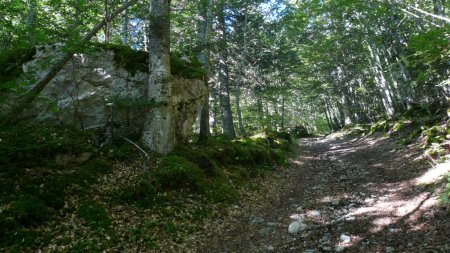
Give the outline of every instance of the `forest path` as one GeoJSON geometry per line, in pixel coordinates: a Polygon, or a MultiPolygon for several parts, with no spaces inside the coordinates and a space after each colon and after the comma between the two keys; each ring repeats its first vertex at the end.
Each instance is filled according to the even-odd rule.
{"type": "Polygon", "coordinates": [[[291,166],[266,178],[263,189],[248,195],[237,205],[233,207],[227,216],[206,224],[206,234],[193,236],[191,248],[195,246],[194,252],[324,252],[450,252],[450,221],[448,211],[438,206],[433,193],[436,187],[416,184],[421,177],[432,166],[425,160],[420,158],[421,153],[417,148],[401,149],[391,140],[377,135],[366,138],[352,139],[348,137],[341,139],[322,138],[300,140],[298,154],[291,162],[291,166]],[[295,234],[288,233],[288,225],[296,221],[302,230],[295,234]]]}

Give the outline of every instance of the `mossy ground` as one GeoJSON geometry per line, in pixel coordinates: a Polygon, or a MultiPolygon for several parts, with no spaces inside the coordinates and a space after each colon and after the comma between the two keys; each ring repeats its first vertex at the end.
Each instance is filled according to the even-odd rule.
{"type": "Polygon", "coordinates": [[[115,141],[113,146],[98,148],[91,142],[88,134],[69,127],[23,124],[14,127],[0,126],[0,157],[1,163],[0,180],[0,249],[7,251],[33,251],[39,248],[52,251],[49,245],[55,245],[65,252],[98,252],[115,247],[119,244],[140,245],[141,249],[156,249],[160,240],[177,241],[200,226],[184,224],[198,223],[215,213],[213,206],[229,205],[239,199],[241,189],[250,185],[252,180],[285,163],[286,156],[293,144],[289,134],[281,133],[264,134],[240,140],[229,140],[222,137],[212,138],[207,142],[177,146],[168,156],[155,157],[149,170],[135,169],[139,159],[134,148],[125,142],[115,141]],[[62,166],[54,161],[58,154],[79,154],[84,152],[93,153],[89,161],[62,166]],[[125,228],[120,224],[128,223],[127,219],[136,220],[125,228]],[[70,230],[75,230],[71,236],[65,233],[70,230]]]}

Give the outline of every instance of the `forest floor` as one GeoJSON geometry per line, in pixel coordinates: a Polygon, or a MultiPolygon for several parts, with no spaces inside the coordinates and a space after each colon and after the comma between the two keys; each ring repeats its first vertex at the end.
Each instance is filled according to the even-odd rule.
{"type": "Polygon", "coordinates": [[[196,252],[346,252],[450,252],[450,213],[448,207],[440,206],[436,198],[442,188],[442,182],[436,181],[431,172],[448,171],[450,164],[443,164],[432,170],[431,161],[422,156],[422,151],[414,145],[400,146],[394,140],[376,134],[362,139],[348,136],[333,136],[322,138],[300,139],[297,155],[293,156],[290,166],[271,175],[263,180],[261,189],[250,192],[235,205],[230,207],[226,215],[206,221],[206,228],[193,235],[184,242],[184,247],[196,252]],[[298,233],[288,233],[288,227],[291,223],[291,230],[297,224],[298,233]]]}

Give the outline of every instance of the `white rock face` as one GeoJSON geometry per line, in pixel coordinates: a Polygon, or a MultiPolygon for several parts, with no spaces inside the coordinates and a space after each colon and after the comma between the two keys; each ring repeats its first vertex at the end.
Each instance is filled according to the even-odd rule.
{"type": "MultiPolygon", "coordinates": [[[[73,57],[41,93],[30,108],[25,111],[23,116],[38,122],[52,123],[70,125],[87,130],[95,130],[96,135],[105,136],[110,125],[114,125],[114,130],[119,130],[122,135],[140,136],[145,122],[145,116],[151,103],[147,98],[149,79],[148,73],[138,71],[131,73],[117,64],[114,59],[115,55],[114,51],[101,49],[86,53],[77,53],[73,57]]],[[[179,77],[173,77],[173,96],[168,106],[173,112],[173,119],[176,123],[176,140],[182,142],[191,131],[192,126],[200,109],[201,102],[207,95],[207,88],[202,80],[186,79],[179,77]]],[[[24,64],[23,68],[25,75],[31,80],[35,80],[46,73],[48,66],[52,66],[52,61],[61,56],[60,45],[37,46],[37,51],[32,61],[24,64]]],[[[11,105],[1,105],[0,114],[8,112],[11,105]]],[[[11,95],[10,101],[14,101],[15,96],[11,95]]],[[[30,85],[25,89],[31,89],[30,85]]],[[[28,82],[33,85],[33,81],[28,82]]]]}
{"type": "Polygon", "coordinates": [[[308,227],[309,226],[305,224],[298,221],[295,221],[291,223],[288,228],[288,232],[291,234],[297,234],[299,232],[306,230],[308,227]]]}

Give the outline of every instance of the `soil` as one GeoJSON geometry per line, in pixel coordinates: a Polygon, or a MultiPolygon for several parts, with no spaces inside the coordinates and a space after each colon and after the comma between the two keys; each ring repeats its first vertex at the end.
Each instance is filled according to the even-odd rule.
{"type": "MultiPolygon", "coordinates": [[[[431,167],[432,161],[423,156],[420,149],[412,145],[408,147],[398,145],[390,139],[377,134],[366,138],[342,137],[313,138],[300,140],[297,153],[290,162],[290,166],[272,173],[263,180],[261,189],[248,192],[237,205],[230,207],[226,215],[205,222],[205,228],[185,241],[183,247],[195,252],[322,252],[450,252],[450,213],[448,207],[439,205],[436,197],[442,189],[443,181],[435,180],[430,183],[420,183],[423,176],[431,167]],[[295,221],[306,224],[308,228],[295,234],[288,233],[288,225],[295,221]]],[[[450,163],[439,167],[448,171],[450,163]]]]}

